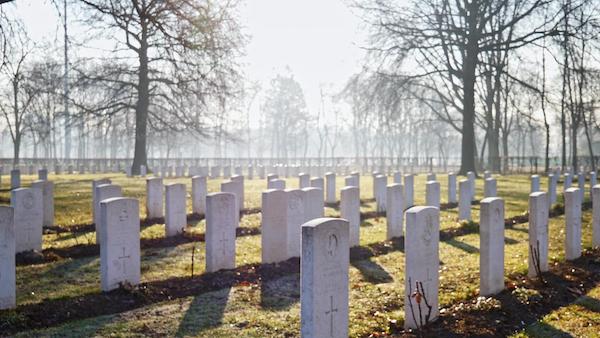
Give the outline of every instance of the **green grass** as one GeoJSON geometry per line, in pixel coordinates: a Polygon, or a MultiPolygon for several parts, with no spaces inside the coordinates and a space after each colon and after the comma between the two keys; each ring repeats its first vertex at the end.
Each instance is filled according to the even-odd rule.
{"type": "MultiPolygon", "coordinates": [[[[295,336],[299,335],[299,275],[294,273],[268,282],[238,286],[150,305],[123,313],[70,322],[56,327],[21,333],[25,336],[107,336],[140,335],[175,336],[295,336]]],[[[368,259],[350,262],[350,336],[364,336],[387,329],[393,322],[403,322],[404,252],[392,249],[368,259]]],[[[17,305],[34,304],[53,299],[72,298],[100,292],[99,260],[95,257],[17,267],[17,305]]],[[[475,231],[440,243],[440,306],[447,307],[477,295],[479,279],[479,236],[475,231]]],[[[149,282],[189,276],[191,271],[190,261],[192,249],[196,249],[195,275],[204,272],[204,243],[188,243],[173,247],[142,250],[142,282],[149,282]]],[[[49,175],[55,183],[56,224],[66,227],[75,224],[91,223],[91,180],[102,175],[49,175]]],[[[506,201],[506,218],[526,213],[529,182],[528,176],[498,176],[498,195],[506,201]]],[[[588,336],[587,331],[569,327],[573,322],[566,313],[590,317],[589,323],[598,323],[597,310],[591,310],[584,304],[573,304],[552,313],[521,334],[535,335],[547,326],[558,327],[579,336],[588,336]]],[[[525,273],[527,268],[527,223],[506,230],[505,263],[506,274],[525,273]]],[[[237,237],[236,265],[260,263],[260,235],[237,237]]],[[[368,247],[385,242],[385,217],[366,219],[361,228],[361,246],[368,247]]],[[[125,195],[140,199],[141,218],[145,218],[145,179],[126,178],[122,175],[108,175],[114,183],[122,186],[125,195]]],[[[94,233],[77,234],[44,235],[44,248],[57,247],[67,248],[77,244],[95,243],[94,233]]],[[[550,221],[550,257],[552,262],[563,261],[564,219],[558,216],[550,221]]],[[[266,180],[246,180],[246,208],[260,207],[260,192],[266,188],[266,180]]],[[[457,210],[441,211],[441,231],[467,226],[456,221],[457,210]]],[[[583,222],[583,245],[587,248],[591,247],[591,211],[585,211],[583,222]]],[[[141,238],[164,237],[164,225],[156,224],[142,229],[141,238]]],[[[415,178],[415,200],[418,205],[424,202],[425,174],[415,178]]],[[[361,199],[372,198],[372,178],[364,175],[361,179],[361,199]]],[[[260,214],[245,215],[240,225],[250,227],[260,227],[260,214]]],[[[437,175],[442,187],[442,202],[446,201],[447,176],[437,175]]],[[[204,232],[204,220],[191,224],[190,232],[204,232]]],[[[600,291],[596,290],[588,295],[590,304],[597,305],[600,291]]],[[[220,180],[209,180],[209,192],[219,191],[220,180]]],[[[185,182],[190,193],[191,179],[166,179],[164,183],[185,182]]],[[[15,320],[13,312],[0,313],[0,321],[15,320]]],[[[477,179],[477,197],[483,195],[483,180],[477,179]]],[[[472,206],[473,221],[479,220],[479,206],[472,206]]],[[[375,210],[374,202],[361,206],[363,212],[375,210]]],[[[298,187],[298,179],[287,179],[288,188],[298,187]]],[[[338,210],[326,208],[326,216],[338,216],[338,210]]],[[[33,177],[24,176],[22,181],[26,187],[33,177]]],[[[337,177],[338,190],[343,184],[343,177],[337,177]]],[[[2,192],[0,197],[9,197],[8,192],[2,192]]],[[[542,179],[543,190],[548,180],[542,179]]]]}

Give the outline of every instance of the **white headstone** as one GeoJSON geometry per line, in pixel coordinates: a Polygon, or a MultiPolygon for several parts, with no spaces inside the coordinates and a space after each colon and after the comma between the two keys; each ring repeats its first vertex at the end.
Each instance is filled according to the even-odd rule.
{"type": "Polygon", "coordinates": [[[310,187],[310,175],[306,173],[301,173],[298,175],[299,181],[299,188],[301,189],[305,188],[310,187]]]}
{"type": "Polygon", "coordinates": [[[459,194],[458,217],[459,221],[471,221],[471,183],[467,179],[459,180],[459,194]]]}
{"type": "Polygon", "coordinates": [[[592,171],[588,174],[590,174],[590,199],[593,199],[593,194],[592,189],[597,183],[597,173],[594,171],[592,171]]]}
{"type": "Polygon", "coordinates": [[[176,236],[177,235],[183,233],[187,225],[186,200],[186,188],[185,184],[179,183],[174,183],[165,185],[165,229],[166,237],[176,236]]]}
{"type": "Polygon", "coordinates": [[[336,174],[332,172],[328,172],[325,176],[326,180],[326,193],[325,202],[331,204],[336,203],[337,200],[336,195],[336,174]]]}
{"type": "Polygon", "coordinates": [[[566,190],[571,187],[572,183],[572,175],[569,173],[565,173],[564,176],[564,184],[563,191],[567,191],[566,190]]]}
{"type": "Polygon", "coordinates": [[[16,244],[16,238],[14,220],[14,212],[12,207],[4,206],[0,206],[0,286],[0,310],[16,308],[16,266],[15,262],[16,244]]]}
{"type": "Polygon", "coordinates": [[[405,207],[408,208],[413,206],[414,204],[414,176],[411,174],[407,174],[405,175],[404,176],[404,197],[405,207]]]}
{"type": "Polygon", "coordinates": [[[402,173],[398,171],[395,171],[393,175],[393,182],[395,183],[402,184],[402,173]]]}
{"type": "Polygon", "coordinates": [[[37,180],[32,183],[32,188],[36,188],[42,190],[43,218],[43,226],[54,226],[54,183],[50,181],[44,180],[37,180]]]}
{"type": "Polygon", "coordinates": [[[501,198],[493,197],[485,198],[481,201],[480,222],[480,295],[485,296],[492,295],[498,293],[504,289],[504,202],[501,198]]]}
{"type": "Polygon", "coordinates": [[[222,193],[212,193],[207,195],[206,226],[206,272],[214,272],[223,269],[231,269],[235,268],[236,245],[236,228],[238,227],[239,215],[237,212],[237,198],[234,194],[221,192],[222,193]]]}
{"type": "Polygon", "coordinates": [[[403,219],[405,206],[403,199],[404,192],[401,184],[394,183],[387,186],[387,209],[386,213],[387,229],[386,238],[389,240],[396,237],[401,237],[404,235],[403,230],[403,219]]]}
{"type": "Polygon", "coordinates": [[[492,177],[492,173],[488,170],[484,171],[484,180],[492,177]]]}
{"type": "Polygon", "coordinates": [[[341,218],[346,219],[349,223],[349,239],[351,247],[358,246],[360,245],[360,197],[359,188],[355,186],[348,186],[341,189],[340,193],[341,197],[340,204],[340,212],[341,218]]]}
{"type": "Polygon", "coordinates": [[[432,181],[436,181],[436,174],[434,173],[428,173],[426,179],[427,182],[432,181]]]}
{"type": "Polygon", "coordinates": [[[19,169],[15,169],[11,170],[11,189],[15,189],[20,187],[21,184],[20,171],[19,169]]]}
{"type": "Polygon", "coordinates": [[[92,183],[92,218],[94,223],[98,220],[99,222],[99,217],[96,217],[97,204],[98,206],[99,204],[98,200],[97,202],[96,191],[96,187],[100,185],[109,184],[111,184],[111,180],[107,178],[103,178],[101,179],[93,180],[92,183]]]}
{"type": "Polygon", "coordinates": [[[435,207],[439,209],[440,205],[440,183],[436,181],[428,181],[426,184],[426,205],[435,207]]]}
{"type": "Polygon", "coordinates": [[[238,199],[238,208],[241,210],[239,211],[244,210],[245,206],[245,197],[244,180],[244,176],[240,175],[233,175],[230,180],[238,183],[238,190],[236,193],[236,195],[238,199]]]}
{"type": "Polygon", "coordinates": [[[206,208],[207,184],[207,180],[206,176],[192,176],[192,205],[193,213],[204,215],[206,208]]]}
{"type": "Polygon", "coordinates": [[[100,254],[101,285],[102,291],[109,291],[119,287],[119,284],[124,283],[135,285],[139,284],[141,277],[140,246],[140,236],[139,203],[137,199],[117,197],[103,200],[100,204],[100,229],[101,227],[100,254]]]}
{"type": "Polygon", "coordinates": [[[267,189],[274,189],[281,190],[285,190],[286,186],[286,181],[282,179],[274,179],[267,182],[267,189]]]}
{"type": "Polygon", "coordinates": [[[41,180],[48,180],[48,170],[46,169],[41,169],[39,170],[38,171],[38,179],[41,180]]]}
{"type": "Polygon", "coordinates": [[[224,192],[233,193],[236,197],[236,205],[235,205],[237,212],[239,216],[241,211],[239,201],[240,201],[239,196],[244,193],[243,192],[243,183],[238,181],[227,181],[221,183],[221,191],[224,192]]]}
{"type": "Polygon", "coordinates": [[[476,186],[475,173],[471,171],[470,170],[467,174],[467,178],[470,184],[471,194],[471,201],[475,201],[476,199],[476,186]]]}
{"type": "Polygon", "coordinates": [[[347,176],[344,178],[345,186],[350,186],[359,187],[358,180],[355,176],[347,176]]]}
{"type": "Polygon", "coordinates": [[[374,195],[376,202],[377,213],[382,213],[386,211],[386,199],[387,195],[386,191],[387,187],[387,177],[383,175],[378,175],[374,177],[374,195]]]}
{"type": "Polygon", "coordinates": [[[565,242],[565,258],[568,260],[573,260],[579,258],[581,255],[581,242],[582,236],[581,223],[582,201],[580,189],[576,188],[569,188],[564,192],[565,210],[566,231],[565,242]]]}
{"type": "Polygon", "coordinates": [[[556,203],[557,197],[557,190],[556,192],[557,184],[557,179],[556,181],[557,176],[553,174],[549,174],[548,177],[548,184],[549,204],[549,208],[550,208],[556,203]]]}
{"type": "Polygon", "coordinates": [[[11,205],[14,210],[14,224],[16,243],[16,253],[33,250],[42,251],[43,215],[42,190],[35,188],[18,188],[11,191],[11,205]]]}
{"type": "Polygon", "coordinates": [[[448,173],[448,203],[457,203],[457,179],[456,174],[452,173],[448,173]]]}
{"type": "Polygon", "coordinates": [[[592,200],[593,204],[592,227],[592,247],[600,247],[600,185],[595,185],[592,189],[592,193],[593,195],[592,200]]]}
{"type": "Polygon", "coordinates": [[[324,200],[323,193],[322,189],[311,187],[302,189],[305,193],[305,222],[317,218],[322,218],[324,215],[324,200]]]}
{"type": "Polygon", "coordinates": [[[540,188],[540,176],[538,175],[532,175],[530,179],[531,179],[531,184],[530,191],[531,193],[541,191],[540,188]]]}
{"type": "Polygon", "coordinates": [[[489,178],[484,180],[484,196],[485,198],[492,197],[496,197],[497,195],[497,182],[495,178],[489,178]]]}
{"type": "Polygon", "coordinates": [[[160,218],[164,217],[164,198],[163,200],[164,190],[163,179],[159,177],[146,178],[146,214],[147,219],[153,219],[160,218]]]}
{"type": "Polygon", "coordinates": [[[261,240],[262,264],[284,261],[289,258],[287,248],[287,195],[284,190],[266,190],[262,193],[261,222],[261,240]]]}
{"type": "Polygon", "coordinates": [[[343,338],[348,337],[349,315],[349,297],[348,293],[349,277],[349,229],[348,222],[342,219],[321,218],[308,222],[302,226],[301,288],[301,337],[320,337],[343,338]]]}
{"type": "Polygon", "coordinates": [[[439,315],[438,303],[439,281],[439,209],[434,207],[414,207],[406,211],[405,258],[405,291],[404,304],[405,316],[404,325],[405,329],[414,329],[428,325],[424,318],[429,318],[429,323],[435,321],[439,315]],[[414,292],[419,292],[431,308],[427,306],[423,300],[418,303],[414,296],[414,292]]]}
{"type": "Polygon", "coordinates": [[[272,180],[277,179],[279,178],[277,174],[273,174],[271,173],[267,175],[267,180],[268,182],[272,180]]]}
{"type": "Polygon", "coordinates": [[[537,275],[535,264],[539,257],[539,262],[538,262],[541,272],[548,271],[548,223],[549,213],[547,192],[536,192],[529,195],[529,242],[528,271],[528,276],[533,277],[537,275]]]}
{"type": "Polygon", "coordinates": [[[301,253],[301,227],[304,222],[305,224],[306,218],[305,213],[306,195],[305,191],[298,189],[290,189],[285,190],[287,197],[287,237],[288,257],[299,257],[301,253]]]}
{"type": "Polygon", "coordinates": [[[585,194],[585,174],[582,172],[581,171],[578,175],[578,189],[579,187],[580,200],[583,201],[585,194]]]}

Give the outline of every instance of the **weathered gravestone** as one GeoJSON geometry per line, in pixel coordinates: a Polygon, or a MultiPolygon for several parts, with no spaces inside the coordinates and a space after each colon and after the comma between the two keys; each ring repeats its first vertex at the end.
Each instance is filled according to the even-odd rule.
{"type": "Polygon", "coordinates": [[[285,190],[287,197],[287,239],[288,257],[299,257],[301,253],[301,226],[306,220],[305,210],[306,198],[306,192],[301,189],[289,189],[285,190]]]}
{"type": "Polygon", "coordinates": [[[428,206],[432,206],[438,208],[440,207],[440,183],[436,181],[428,181],[426,184],[426,205],[428,206]]]}
{"type": "Polygon", "coordinates": [[[32,188],[36,188],[42,190],[42,199],[43,211],[42,209],[43,217],[43,226],[54,226],[54,183],[50,181],[44,180],[37,180],[32,183],[32,188]]]}
{"type": "Polygon", "coordinates": [[[495,178],[489,178],[484,180],[484,196],[485,198],[492,197],[496,197],[497,195],[497,182],[495,178]]]}
{"type": "Polygon", "coordinates": [[[403,201],[403,185],[395,183],[387,186],[387,209],[386,213],[387,229],[386,238],[389,240],[396,237],[403,237],[403,219],[405,207],[403,201]]]}
{"type": "Polygon", "coordinates": [[[336,194],[336,174],[332,172],[328,172],[325,176],[326,180],[326,191],[325,202],[329,204],[333,204],[337,201],[336,194]]]}
{"type": "Polygon", "coordinates": [[[192,176],[192,212],[196,214],[203,215],[205,214],[206,207],[207,185],[207,180],[206,176],[192,176]]]}
{"type": "Polygon", "coordinates": [[[543,272],[548,271],[548,225],[549,213],[547,192],[536,192],[529,195],[529,244],[528,267],[528,277],[537,277],[538,271],[543,272]]]}
{"type": "Polygon", "coordinates": [[[137,199],[118,197],[103,200],[100,204],[100,229],[101,227],[100,254],[101,285],[102,291],[109,291],[119,287],[120,284],[126,284],[135,285],[139,284],[141,277],[139,203],[137,199]]]}
{"type": "Polygon", "coordinates": [[[531,183],[530,190],[531,193],[541,191],[540,188],[540,176],[538,175],[532,175],[530,179],[531,179],[531,183]]]}
{"type": "Polygon", "coordinates": [[[501,198],[493,197],[485,198],[481,201],[480,222],[480,295],[485,296],[492,295],[498,293],[504,289],[504,202],[501,198]]]}
{"type": "Polygon", "coordinates": [[[438,304],[439,276],[439,209],[434,207],[414,207],[406,211],[405,258],[405,295],[404,300],[405,320],[404,325],[405,329],[413,329],[420,328],[437,319],[439,313],[438,304]],[[421,301],[416,301],[415,292],[419,293],[421,301]]]}
{"type": "Polygon", "coordinates": [[[411,174],[407,174],[405,175],[404,176],[404,199],[405,207],[408,208],[413,206],[414,204],[414,176],[411,174]]]}
{"type": "Polygon", "coordinates": [[[287,195],[285,191],[272,189],[262,192],[261,223],[261,242],[262,264],[284,261],[289,258],[287,248],[287,195]]]}
{"type": "Polygon", "coordinates": [[[573,260],[579,258],[581,255],[581,219],[582,197],[580,193],[581,190],[577,188],[569,188],[564,192],[566,232],[565,239],[565,258],[568,260],[573,260]]]}
{"type": "Polygon", "coordinates": [[[41,251],[42,247],[43,219],[43,205],[42,190],[35,188],[18,188],[11,191],[11,205],[14,210],[14,223],[16,243],[16,253],[18,253],[32,250],[41,251]]]}
{"type": "Polygon", "coordinates": [[[16,308],[16,265],[15,261],[16,245],[16,239],[14,219],[14,211],[12,207],[4,206],[0,206],[0,292],[0,310],[16,308]]]}
{"type": "Polygon", "coordinates": [[[174,183],[165,185],[165,229],[166,237],[176,236],[177,235],[183,233],[187,224],[186,201],[186,188],[185,184],[179,183],[174,183]]]}
{"type": "Polygon", "coordinates": [[[592,247],[600,247],[600,185],[595,185],[592,189],[593,198],[592,199],[593,204],[592,227],[592,247]]]}
{"type": "Polygon", "coordinates": [[[236,228],[238,227],[239,215],[237,212],[237,197],[232,193],[220,192],[222,193],[212,193],[207,195],[206,216],[206,231],[205,235],[206,241],[206,272],[214,272],[223,269],[231,269],[235,268],[236,238],[236,228]]]}
{"type": "Polygon", "coordinates": [[[352,247],[360,245],[360,199],[359,188],[355,186],[348,186],[341,189],[340,194],[340,212],[341,218],[346,219],[349,223],[349,236],[350,246],[352,247]]]}
{"type": "Polygon", "coordinates": [[[456,174],[452,173],[448,173],[448,203],[457,203],[457,178],[456,174]]]}
{"type": "Polygon", "coordinates": [[[308,222],[302,226],[301,288],[301,337],[348,337],[349,315],[349,289],[349,235],[348,222],[342,219],[320,218],[308,222]]]}
{"type": "Polygon", "coordinates": [[[471,221],[471,185],[469,181],[465,179],[459,181],[459,194],[458,217],[459,221],[471,221]]]}

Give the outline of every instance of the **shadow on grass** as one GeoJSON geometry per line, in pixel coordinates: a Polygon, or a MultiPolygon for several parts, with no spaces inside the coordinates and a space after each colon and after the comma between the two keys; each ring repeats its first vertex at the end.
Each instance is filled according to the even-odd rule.
{"type": "Polygon", "coordinates": [[[286,310],[294,304],[300,301],[300,274],[293,274],[286,276],[280,278],[268,281],[262,281],[261,286],[261,298],[260,303],[261,307],[273,310],[286,310]]]}
{"type": "Polygon", "coordinates": [[[223,324],[223,319],[231,289],[229,286],[220,290],[206,294],[195,296],[190,304],[179,325],[176,335],[177,337],[190,336],[197,336],[203,331],[207,329],[217,327],[223,324]]]}
{"type": "Polygon", "coordinates": [[[479,249],[467,243],[452,238],[445,241],[444,242],[452,246],[462,250],[470,254],[479,253],[479,249]]]}
{"type": "Polygon", "coordinates": [[[393,281],[393,279],[389,273],[385,269],[375,262],[370,259],[364,259],[366,260],[354,261],[351,262],[352,266],[359,270],[364,280],[372,284],[388,283],[393,281]]]}
{"type": "Polygon", "coordinates": [[[543,322],[536,322],[526,329],[525,331],[529,337],[540,337],[538,338],[547,337],[573,337],[572,335],[557,328],[547,323],[543,322]]]}

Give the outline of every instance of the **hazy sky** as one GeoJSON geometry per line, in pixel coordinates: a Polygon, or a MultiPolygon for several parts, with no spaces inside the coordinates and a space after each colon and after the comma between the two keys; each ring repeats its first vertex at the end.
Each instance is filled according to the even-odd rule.
{"type": "MultiPolygon", "coordinates": [[[[316,110],[319,103],[319,85],[328,84],[340,89],[350,75],[360,70],[363,53],[360,47],[364,44],[365,34],[360,20],[351,11],[342,0],[246,0],[242,5],[240,15],[245,31],[251,38],[246,50],[247,55],[243,60],[245,73],[250,80],[263,82],[263,88],[276,73],[284,72],[287,66],[304,89],[309,109],[316,110]]],[[[32,38],[36,41],[45,40],[62,44],[62,30],[56,10],[49,0],[17,0],[16,15],[22,18],[32,38]]],[[[76,24],[71,24],[71,34],[81,34],[84,29],[76,24]]]]}

